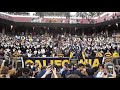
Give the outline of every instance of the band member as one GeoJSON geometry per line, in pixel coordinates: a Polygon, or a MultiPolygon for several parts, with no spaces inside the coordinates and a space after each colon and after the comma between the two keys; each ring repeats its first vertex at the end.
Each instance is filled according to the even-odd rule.
{"type": "Polygon", "coordinates": [[[13,68],[15,63],[15,68],[17,68],[17,62],[20,57],[21,54],[20,54],[16,49],[12,55],[12,66],[13,68]]]}
{"type": "Polygon", "coordinates": [[[112,55],[108,49],[104,56],[105,60],[104,58],[104,63],[108,62],[112,62],[113,58],[112,55]]]}
{"type": "Polygon", "coordinates": [[[4,59],[4,49],[2,47],[0,50],[0,65],[1,65],[4,59]]]}

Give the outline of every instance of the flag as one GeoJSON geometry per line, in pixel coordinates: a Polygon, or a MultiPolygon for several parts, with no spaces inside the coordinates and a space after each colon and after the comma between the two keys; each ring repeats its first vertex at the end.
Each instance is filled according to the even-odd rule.
{"type": "Polygon", "coordinates": [[[70,52],[70,60],[73,56],[73,52],[70,52]]]}
{"type": "Polygon", "coordinates": [[[85,61],[85,55],[83,51],[82,52],[82,56],[85,61]]]}

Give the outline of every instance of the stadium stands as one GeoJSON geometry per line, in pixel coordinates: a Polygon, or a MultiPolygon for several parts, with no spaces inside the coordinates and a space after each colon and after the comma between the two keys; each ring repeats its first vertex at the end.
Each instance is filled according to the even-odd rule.
{"type": "Polygon", "coordinates": [[[26,24],[22,25],[24,26],[20,26],[17,24],[13,25],[5,23],[0,23],[0,59],[0,78],[115,78],[119,77],[120,69],[119,57],[120,53],[120,35],[119,37],[120,31],[119,32],[120,27],[118,22],[117,24],[109,20],[114,19],[119,19],[120,12],[113,13],[115,12],[108,12],[103,13],[97,18],[65,18],[57,17],[51,18],[53,17],[46,18],[48,17],[29,16],[11,15],[0,12],[0,17],[5,20],[14,21],[14,23],[21,22],[30,23],[35,22],[39,22],[37,20],[41,19],[39,23],[44,23],[43,24],[42,28],[41,26],[40,28],[38,23],[38,27],[35,27],[33,23],[31,26],[26,26],[26,24]],[[109,25],[105,25],[95,26],[85,28],[75,27],[69,27],[64,23],[76,24],[80,25],[81,24],[92,24],[96,25],[95,21],[97,21],[97,23],[103,22],[106,20],[105,19],[113,23],[113,24],[109,25]],[[67,26],[61,27],[59,26],[59,23],[65,24],[67,26]],[[54,27],[52,27],[46,26],[52,23],[54,27]],[[44,24],[45,23],[47,23],[47,25],[44,24]]]}

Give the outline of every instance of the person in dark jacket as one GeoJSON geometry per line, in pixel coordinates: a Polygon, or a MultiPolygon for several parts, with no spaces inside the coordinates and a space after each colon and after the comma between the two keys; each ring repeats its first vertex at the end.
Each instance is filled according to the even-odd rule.
{"type": "Polygon", "coordinates": [[[86,69],[86,71],[88,75],[83,78],[95,78],[94,75],[94,69],[93,68],[90,68],[86,69]]]}
{"type": "Polygon", "coordinates": [[[67,69],[68,69],[65,75],[65,77],[66,77],[71,74],[73,74],[73,68],[71,64],[68,64],[67,69]]]}
{"type": "Polygon", "coordinates": [[[75,69],[73,73],[76,74],[81,78],[85,76],[82,72],[84,67],[84,65],[82,64],[78,64],[77,67],[76,71],[75,69]]]}

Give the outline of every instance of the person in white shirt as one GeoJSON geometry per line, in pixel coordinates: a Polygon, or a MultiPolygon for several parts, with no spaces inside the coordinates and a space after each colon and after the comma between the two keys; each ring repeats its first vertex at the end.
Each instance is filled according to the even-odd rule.
{"type": "Polygon", "coordinates": [[[18,50],[18,51],[21,55],[21,50],[19,49],[18,50]]]}
{"type": "Polygon", "coordinates": [[[40,50],[37,51],[38,53],[39,56],[41,52],[40,50]]]}
{"type": "Polygon", "coordinates": [[[5,50],[8,52],[10,52],[10,49],[8,48],[5,50]]]}
{"type": "Polygon", "coordinates": [[[31,57],[32,55],[33,54],[29,51],[27,54],[28,57],[31,57]]]}
{"type": "Polygon", "coordinates": [[[34,55],[37,55],[37,50],[35,50],[34,53],[34,55]]]}
{"type": "Polygon", "coordinates": [[[46,57],[46,55],[42,55],[42,57],[46,57]]]}
{"type": "Polygon", "coordinates": [[[15,48],[14,47],[13,52],[15,52],[15,48]]]}
{"type": "Polygon", "coordinates": [[[99,69],[97,74],[96,77],[97,78],[104,78],[105,71],[104,66],[104,64],[100,65],[99,64],[99,69]]]}
{"type": "Polygon", "coordinates": [[[37,48],[41,47],[39,46],[41,45],[37,45],[37,48]]]}
{"type": "Polygon", "coordinates": [[[42,46],[41,53],[44,54],[45,54],[45,50],[42,46]]]}
{"type": "Polygon", "coordinates": [[[96,78],[105,78],[103,77],[104,73],[103,71],[99,71],[97,75],[96,74],[96,78]]]}

